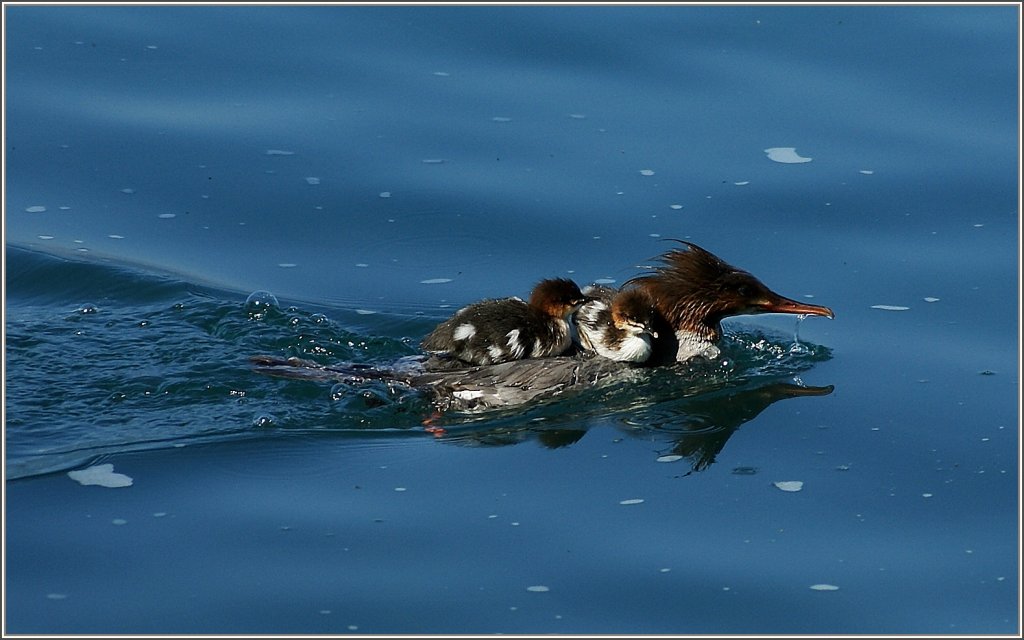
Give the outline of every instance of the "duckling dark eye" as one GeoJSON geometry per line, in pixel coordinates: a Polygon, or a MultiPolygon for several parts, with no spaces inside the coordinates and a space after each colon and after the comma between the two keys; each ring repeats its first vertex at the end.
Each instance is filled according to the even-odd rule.
{"type": "Polygon", "coordinates": [[[739,296],[745,298],[751,296],[751,289],[747,284],[742,284],[737,287],[736,291],[739,296]]]}

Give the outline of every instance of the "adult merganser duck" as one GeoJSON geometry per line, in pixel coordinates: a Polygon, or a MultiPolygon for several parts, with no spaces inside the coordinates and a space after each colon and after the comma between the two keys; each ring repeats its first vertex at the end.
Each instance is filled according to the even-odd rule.
{"type": "Polygon", "coordinates": [[[575,315],[580,346],[587,351],[595,352],[601,356],[612,360],[641,363],[647,361],[652,352],[652,338],[657,338],[657,333],[651,328],[657,314],[653,301],[645,290],[639,288],[619,290],[604,286],[592,285],[584,288],[583,293],[590,298],[575,315]]]}
{"type": "Polygon", "coordinates": [[[536,284],[527,303],[518,298],[492,299],[477,302],[461,309],[451,318],[440,324],[422,341],[421,346],[427,353],[455,358],[467,364],[482,365],[497,364],[519,359],[558,356],[570,349],[572,342],[568,319],[586,300],[577,285],[569,279],[546,279],[536,284]]]}
{"type": "Polygon", "coordinates": [[[658,321],[654,327],[659,336],[653,344],[652,364],[686,360],[695,356],[714,358],[720,353],[716,344],[722,335],[721,320],[726,317],[751,314],[778,313],[834,317],[832,310],[826,307],[798,302],[775,293],[748,272],[730,265],[711,253],[691,242],[680,241],[685,248],[672,250],[661,256],[662,265],[653,268],[652,272],[630,279],[625,286],[638,286],[651,297],[657,310],[658,321]]]}

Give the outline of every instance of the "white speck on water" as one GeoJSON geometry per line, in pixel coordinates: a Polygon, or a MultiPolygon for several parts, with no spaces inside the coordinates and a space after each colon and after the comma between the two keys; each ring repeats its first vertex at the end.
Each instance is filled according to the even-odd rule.
{"type": "Polygon", "coordinates": [[[514,521],[509,524],[512,526],[520,526],[520,522],[516,521],[514,521]]]}
{"type": "Polygon", "coordinates": [[[392,193],[388,191],[384,191],[379,193],[379,197],[384,199],[389,198],[391,197],[392,193]]]}
{"type": "Polygon", "coordinates": [[[109,233],[108,238],[115,239],[124,239],[125,237],[121,235],[115,234],[110,234],[109,233]]]}
{"type": "Polygon", "coordinates": [[[933,497],[933,494],[931,493],[922,493],[922,497],[926,498],[930,498],[933,497]]]}
{"type": "Polygon", "coordinates": [[[445,160],[440,158],[431,158],[427,159],[423,159],[422,162],[424,164],[441,164],[445,162],[445,160]]]}
{"type": "Polygon", "coordinates": [[[293,268],[297,266],[297,264],[295,263],[278,263],[277,267],[284,268],[293,268]]]}
{"type": "Polygon", "coordinates": [[[161,219],[170,219],[175,218],[177,214],[171,213],[165,213],[161,214],[158,214],[157,217],[161,219]]]}
{"type": "Polygon", "coordinates": [[[420,281],[421,284],[441,284],[450,282],[453,280],[450,278],[431,278],[433,279],[428,279],[420,281]]]}
{"type": "Polygon", "coordinates": [[[39,205],[33,205],[35,206],[30,206],[25,209],[26,212],[33,213],[39,213],[44,212],[47,210],[45,206],[39,205]]]}
{"type": "Polygon", "coordinates": [[[672,455],[667,455],[661,456],[656,459],[656,462],[663,463],[668,463],[675,462],[683,458],[683,456],[674,454],[672,455]]]}
{"type": "Polygon", "coordinates": [[[490,514],[492,515],[488,515],[488,519],[494,519],[498,518],[498,515],[496,514],[490,514]]]}
{"type": "Polygon", "coordinates": [[[319,177],[315,177],[309,176],[311,177],[306,177],[305,180],[309,185],[318,185],[321,183],[321,179],[319,177]]]}
{"type": "Polygon", "coordinates": [[[133,480],[129,476],[119,473],[115,474],[113,464],[107,464],[95,465],[84,469],[71,471],[67,473],[70,478],[78,482],[82,485],[96,485],[110,488],[114,488],[132,486],[133,480]]]}
{"type": "Polygon", "coordinates": [[[71,210],[71,207],[69,206],[59,206],[58,209],[64,211],[71,210]]]}
{"type": "Polygon", "coordinates": [[[158,518],[165,517],[167,514],[167,512],[156,512],[152,514],[153,517],[158,518]]]}
{"type": "Polygon", "coordinates": [[[318,612],[322,615],[327,615],[331,614],[331,610],[325,609],[323,609],[318,612]]]}
{"type": "Polygon", "coordinates": [[[741,181],[737,182],[734,182],[734,185],[739,186],[744,186],[750,184],[750,182],[748,181],[741,181]]]}
{"type": "Polygon", "coordinates": [[[871,308],[875,309],[891,311],[905,311],[911,308],[906,306],[890,305],[884,305],[880,304],[878,305],[872,305],[871,308]]]}
{"type": "Polygon", "coordinates": [[[804,482],[800,481],[780,481],[772,483],[774,486],[783,491],[788,492],[797,492],[802,490],[804,482]]]}
{"type": "Polygon", "coordinates": [[[66,594],[56,593],[50,593],[46,595],[46,599],[55,600],[62,600],[67,599],[68,596],[66,594]]]}
{"type": "Polygon", "coordinates": [[[623,500],[618,503],[621,505],[632,505],[644,503],[644,499],[638,498],[629,499],[623,500]]]}
{"type": "Polygon", "coordinates": [[[978,223],[980,224],[974,224],[973,227],[976,228],[980,228],[984,227],[984,224],[978,223]]]}
{"type": "Polygon", "coordinates": [[[146,45],[146,49],[150,50],[154,50],[158,49],[158,46],[156,45],[146,45]]]}
{"type": "Polygon", "coordinates": [[[117,526],[123,525],[127,523],[127,520],[120,518],[116,518],[111,521],[113,525],[119,525],[117,526]]]}
{"type": "Polygon", "coordinates": [[[547,592],[550,590],[549,587],[541,585],[536,585],[532,586],[528,586],[526,589],[527,591],[540,593],[543,592],[547,592]]]}
{"type": "Polygon", "coordinates": [[[923,300],[928,303],[932,303],[937,302],[941,299],[934,297],[927,297],[923,298],[923,300]]]}
{"type": "Polygon", "coordinates": [[[135,189],[131,188],[122,188],[120,191],[125,194],[133,194],[135,193],[135,189]]]}
{"type": "Polygon", "coordinates": [[[449,72],[439,71],[435,71],[432,75],[440,77],[449,77],[450,73],[449,72]]]}
{"type": "Polygon", "coordinates": [[[661,234],[656,233],[653,233],[649,234],[649,237],[656,238],[660,238],[661,236],[661,234]]]}
{"type": "Polygon", "coordinates": [[[495,122],[504,123],[510,122],[512,118],[496,116],[491,118],[491,120],[495,122]]]}
{"type": "Polygon", "coordinates": [[[828,584],[814,584],[809,587],[810,589],[818,591],[835,591],[839,590],[839,586],[828,584]]]}
{"type": "Polygon", "coordinates": [[[356,625],[349,625],[348,624],[347,629],[351,631],[355,631],[358,630],[358,626],[356,625]]]}
{"type": "Polygon", "coordinates": [[[394,490],[396,492],[403,492],[407,491],[407,488],[403,487],[395,487],[394,490]]]}
{"type": "Polygon", "coordinates": [[[670,208],[674,210],[679,210],[683,208],[683,205],[679,204],[672,204],[671,203],[670,208]]]}
{"type": "Polygon", "coordinates": [[[651,176],[655,175],[655,171],[650,169],[644,169],[639,171],[639,173],[644,176],[651,176]]]}
{"type": "Polygon", "coordinates": [[[595,284],[612,284],[616,282],[616,280],[615,279],[607,278],[602,278],[594,281],[595,284]]]}
{"type": "Polygon", "coordinates": [[[795,148],[791,147],[777,147],[763,150],[767,155],[769,160],[776,162],[789,164],[810,162],[813,159],[809,157],[802,157],[797,154],[795,148]]]}
{"type": "Polygon", "coordinates": [[[587,116],[584,114],[573,113],[575,114],[569,114],[569,117],[573,119],[585,119],[587,116]]]}
{"type": "Polygon", "coordinates": [[[356,263],[355,265],[356,267],[365,268],[369,266],[367,263],[356,263]]]}
{"type": "Polygon", "coordinates": [[[875,172],[872,170],[861,170],[858,172],[864,175],[871,175],[875,172]]]}
{"type": "Polygon", "coordinates": [[[295,155],[295,152],[286,150],[274,149],[269,149],[265,151],[265,155],[272,156],[290,156],[295,155]]]}
{"type": "Polygon", "coordinates": [[[37,237],[42,240],[50,240],[54,239],[54,236],[48,235],[38,235],[37,237]]]}
{"type": "Polygon", "coordinates": [[[377,313],[376,311],[371,310],[359,309],[355,309],[355,313],[359,315],[373,315],[377,313]]]}

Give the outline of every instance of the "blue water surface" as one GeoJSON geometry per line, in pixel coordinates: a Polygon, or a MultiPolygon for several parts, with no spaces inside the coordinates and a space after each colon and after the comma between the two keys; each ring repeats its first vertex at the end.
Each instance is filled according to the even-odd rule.
{"type": "Polygon", "coordinates": [[[5,6],[5,633],[605,633],[1014,634],[1020,632],[1019,475],[1019,6],[5,6]],[[436,416],[423,397],[391,397],[389,390],[262,375],[248,361],[254,355],[385,365],[417,353],[420,339],[463,304],[487,297],[525,294],[544,276],[622,284],[674,245],[671,239],[693,240],[786,296],[831,307],[837,318],[741,317],[727,322],[723,362],[702,372],[674,366],[512,410],[436,416]],[[82,486],[67,473],[106,463],[133,480],[130,487],[82,486]],[[278,301],[268,312],[246,301],[257,290],[278,301]]]}

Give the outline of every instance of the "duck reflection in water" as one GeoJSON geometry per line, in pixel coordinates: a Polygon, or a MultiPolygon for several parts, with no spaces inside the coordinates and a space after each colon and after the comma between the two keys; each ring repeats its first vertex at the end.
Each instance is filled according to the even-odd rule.
{"type": "MultiPolygon", "coordinates": [[[[472,400],[461,401],[453,393],[466,387],[431,386],[439,379],[451,382],[451,377],[438,377],[437,372],[419,373],[360,365],[325,366],[295,358],[284,360],[261,356],[251,359],[257,371],[279,377],[346,384],[355,389],[385,381],[393,396],[398,387],[398,405],[410,395],[431,400],[424,408],[433,414],[422,422],[441,441],[463,446],[503,446],[534,441],[547,448],[565,447],[582,439],[590,427],[611,421],[627,435],[666,442],[657,456],[677,455],[687,460],[693,472],[708,468],[736,429],[760,415],[770,405],[782,399],[829,395],[834,386],[808,386],[780,378],[731,381],[707,377],[705,368],[697,365],[637,369],[599,357],[581,361],[592,364],[581,368],[578,358],[549,358],[542,361],[553,368],[577,367],[576,387],[545,388],[528,411],[488,407],[486,422],[479,420],[480,411],[471,409],[472,400]],[[559,402],[557,418],[553,419],[548,408],[554,398],[559,402]],[[449,414],[444,426],[440,426],[439,402],[449,414]],[[560,428],[556,422],[590,425],[586,428],[560,428]]],[[[523,367],[512,362],[502,365],[463,370],[463,381],[491,388],[497,375],[505,384],[516,384],[515,371],[523,367]]],[[[386,404],[378,395],[366,395],[370,404],[386,404]]]]}

